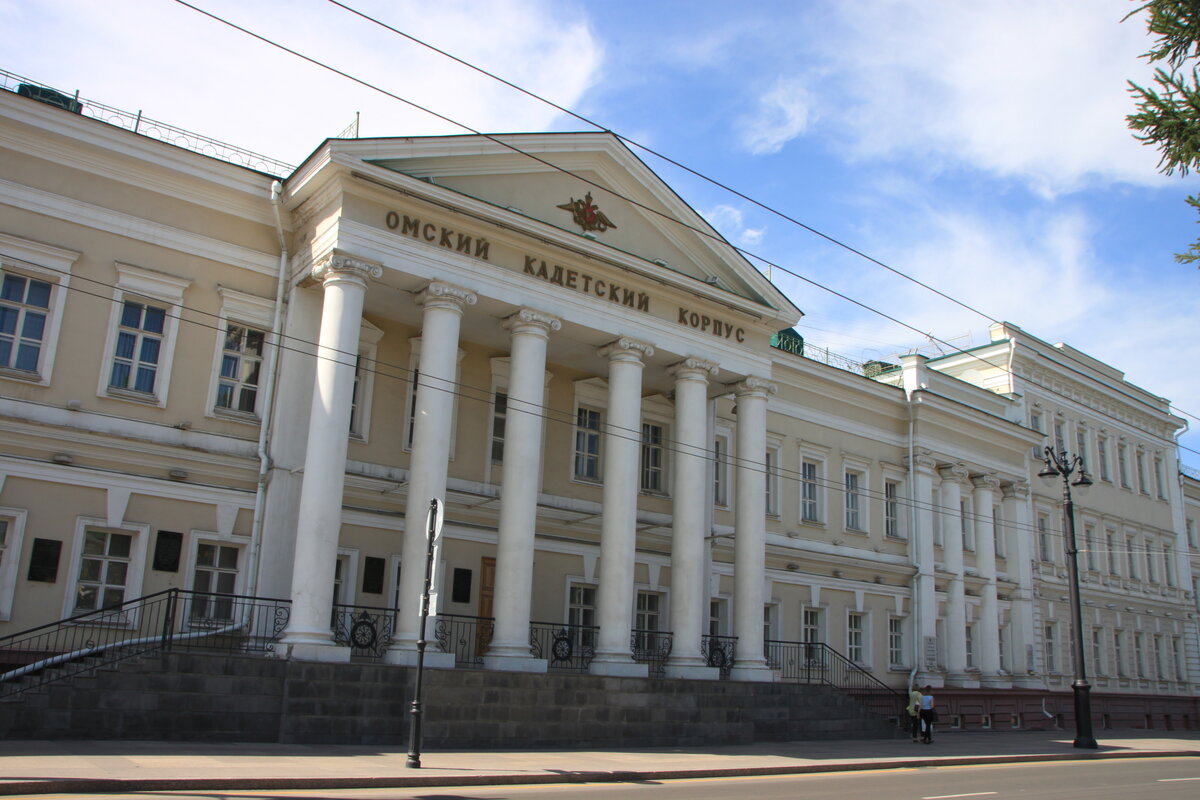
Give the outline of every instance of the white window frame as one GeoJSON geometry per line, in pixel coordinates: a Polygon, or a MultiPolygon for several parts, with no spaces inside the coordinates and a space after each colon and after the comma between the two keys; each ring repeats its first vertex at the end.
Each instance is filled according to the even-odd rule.
{"type": "Polygon", "coordinates": [[[11,273],[51,284],[51,297],[47,311],[37,369],[33,372],[0,367],[0,378],[46,386],[50,385],[72,269],[81,253],[36,242],[0,232],[0,274],[11,273]]]}
{"type": "Polygon", "coordinates": [[[1135,470],[1138,481],[1138,492],[1149,497],[1150,493],[1146,469],[1145,451],[1139,446],[1135,451],[1135,470]]]}
{"type": "Polygon", "coordinates": [[[826,460],[822,457],[810,452],[804,452],[801,457],[800,504],[800,523],[805,524],[822,525],[826,523],[825,510],[827,506],[826,499],[826,460]],[[811,481],[806,475],[806,464],[811,465],[813,473],[811,481]],[[815,509],[815,514],[811,517],[807,515],[806,511],[810,506],[815,509]],[[811,487],[812,497],[806,498],[807,487],[811,487]]]}
{"type": "MultiPolygon", "coordinates": [[[[566,444],[570,448],[571,482],[592,486],[598,485],[603,482],[605,451],[605,431],[607,423],[607,382],[599,378],[591,378],[575,381],[575,386],[571,433],[566,444]],[[596,477],[582,476],[576,470],[577,442],[579,432],[578,419],[580,409],[598,413],[598,427],[594,430],[597,437],[596,477]]],[[[640,488],[640,463],[639,465],[638,484],[640,488]]]]}
{"type": "Polygon", "coordinates": [[[976,523],[973,498],[962,496],[960,500],[960,526],[963,551],[973,553],[976,549],[976,523]]]}
{"type": "Polygon", "coordinates": [[[1035,518],[1035,523],[1038,536],[1038,560],[1044,563],[1053,563],[1054,558],[1053,535],[1050,519],[1050,515],[1047,511],[1037,510],[1035,518]]]}
{"type": "Polygon", "coordinates": [[[21,557],[27,518],[27,510],[14,508],[0,507],[0,519],[7,523],[7,529],[3,546],[0,550],[4,555],[0,559],[0,621],[7,621],[11,619],[12,610],[18,575],[18,568],[21,557]]]}
{"type": "Polygon", "coordinates": [[[174,350],[178,336],[179,321],[184,293],[192,281],[117,262],[115,266],[118,274],[114,294],[97,394],[101,397],[148,403],[166,408],[174,357],[174,350]],[[159,358],[156,368],[154,391],[146,393],[130,389],[109,386],[116,355],[116,347],[126,301],[164,307],[165,315],[159,358]]]}
{"type": "Polygon", "coordinates": [[[1060,674],[1061,666],[1058,662],[1057,633],[1057,625],[1053,622],[1048,622],[1044,624],[1043,633],[1044,655],[1044,672],[1051,675],[1060,674]]]}
{"type": "MultiPolygon", "coordinates": [[[[238,565],[236,571],[233,595],[244,594],[246,561],[248,550],[249,537],[239,536],[223,536],[215,532],[199,530],[192,530],[186,565],[186,585],[189,590],[196,591],[195,582],[195,573],[198,566],[198,552],[201,545],[210,545],[218,547],[232,547],[238,551],[238,565]]],[[[189,624],[190,616],[183,620],[185,624],[189,624]]]]}
{"type": "Polygon", "coordinates": [[[766,495],[765,500],[766,516],[777,518],[781,516],[780,499],[780,470],[781,446],[778,441],[770,440],[766,446],[764,467],[765,471],[765,489],[766,495]]]}
{"type": "Polygon", "coordinates": [[[1085,554],[1085,559],[1086,569],[1093,572],[1098,571],[1098,562],[1096,550],[1096,526],[1094,522],[1084,520],[1082,525],[1083,533],[1083,547],[1085,554]]]}
{"type": "Polygon", "coordinates": [[[229,289],[225,287],[218,287],[221,305],[218,321],[206,416],[245,422],[257,423],[262,415],[262,405],[267,377],[266,371],[270,362],[270,350],[274,345],[271,333],[274,315],[274,305],[273,301],[229,289]],[[263,333],[263,346],[254,412],[249,413],[240,411],[235,408],[218,408],[217,402],[221,380],[221,370],[225,353],[226,332],[231,324],[263,333]]]}
{"type": "MultiPolygon", "coordinates": [[[[422,340],[422,337],[413,337],[409,339],[410,348],[405,419],[402,435],[403,450],[411,453],[415,428],[415,409],[422,340]]],[[[449,460],[454,461],[456,448],[458,389],[461,379],[461,365],[466,353],[460,347],[457,352],[453,385],[448,387],[437,387],[439,391],[444,391],[451,401],[451,419],[449,453],[449,460]]]]}
{"type": "Polygon", "coordinates": [[[1156,488],[1156,497],[1161,500],[1167,500],[1166,485],[1164,475],[1164,464],[1163,457],[1159,454],[1153,454],[1153,469],[1156,488]]]}
{"type": "Polygon", "coordinates": [[[871,529],[871,508],[870,497],[871,489],[869,464],[861,461],[845,458],[843,462],[843,478],[842,482],[843,504],[843,526],[845,531],[860,534],[869,534],[871,529]],[[853,511],[857,512],[857,527],[850,526],[853,511]],[[850,488],[850,478],[853,474],[857,478],[853,493],[850,488]]]}
{"type": "Polygon", "coordinates": [[[907,540],[907,533],[904,522],[906,517],[901,511],[903,500],[903,483],[899,478],[885,474],[883,483],[884,491],[883,503],[884,533],[885,537],[900,540],[907,540]]]}
{"type": "Polygon", "coordinates": [[[1119,556],[1117,550],[1118,535],[1116,528],[1105,528],[1105,543],[1107,552],[1108,574],[1117,577],[1121,576],[1121,568],[1119,556]]]}
{"type": "Polygon", "coordinates": [[[892,615],[888,617],[888,655],[889,667],[893,669],[905,669],[907,651],[906,644],[906,619],[900,616],[892,615]]]}
{"type": "Polygon", "coordinates": [[[1108,451],[1108,443],[1109,439],[1106,435],[1100,434],[1097,437],[1098,476],[1101,481],[1112,483],[1112,475],[1110,469],[1108,451]]]}
{"type": "Polygon", "coordinates": [[[1123,442],[1118,442],[1117,450],[1118,474],[1120,487],[1126,489],[1133,489],[1129,479],[1128,458],[1128,445],[1123,442]]]}
{"type": "Polygon", "coordinates": [[[848,609],[845,616],[846,658],[856,665],[867,668],[871,662],[870,655],[870,616],[867,612],[848,609]],[[859,624],[859,628],[852,627],[852,622],[857,618],[859,624]]]}
{"type": "MultiPolygon", "coordinates": [[[[109,525],[106,519],[77,516],[68,566],[66,589],[64,594],[62,618],[76,616],[75,601],[83,556],[84,539],[88,530],[132,535],[124,600],[127,602],[141,597],[146,567],[146,556],[150,531],[150,525],[125,523],[115,526],[109,525]]],[[[136,626],[136,609],[125,620],[131,628],[136,626]]]]}
{"type": "Polygon", "coordinates": [[[385,332],[364,319],[360,322],[360,331],[355,368],[355,383],[349,432],[350,439],[363,443],[369,441],[372,406],[378,349],[378,345],[385,332]]]}
{"type": "Polygon", "coordinates": [[[639,433],[638,493],[656,496],[669,496],[670,483],[669,460],[670,426],[658,418],[650,416],[642,416],[639,433]],[[646,440],[647,433],[655,431],[659,432],[657,442],[646,440]],[[656,465],[646,463],[647,454],[653,455],[657,454],[658,461],[656,465]],[[654,486],[646,480],[652,476],[656,476],[658,485],[654,486]]]}
{"type": "Polygon", "coordinates": [[[727,429],[719,429],[714,433],[713,444],[713,505],[723,509],[730,508],[730,473],[731,457],[730,448],[732,440],[732,433],[727,429]]]}

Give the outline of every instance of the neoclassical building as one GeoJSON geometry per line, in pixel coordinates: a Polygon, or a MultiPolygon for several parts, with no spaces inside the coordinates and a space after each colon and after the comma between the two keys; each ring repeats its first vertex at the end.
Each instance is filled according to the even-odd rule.
{"type": "Polygon", "coordinates": [[[1200,667],[1196,619],[1196,480],[1181,477],[1174,438],[1183,426],[1164,400],[1128,383],[1118,371],[1066,346],[1048,344],[1012,325],[995,326],[988,346],[934,359],[912,354],[886,364],[828,364],[791,331],[802,313],[614,136],[596,133],[327,140],[297,169],[234,151],[198,152],[12,91],[0,91],[0,428],[0,636],[173,589],[195,593],[210,623],[223,597],[271,598],[289,609],[271,647],[274,657],[337,662],[363,656],[341,620],[371,617],[375,659],[398,665],[416,660],[431,500],[445,510],[433,548],[428,665],[544,673],[561,660],[537,631],[572,631],[565,644],[591,674],[769,682],[787,679],[790,655],[824,645],[889,686],[935,684],[961,726],[1034,726],[1067,712],[1072,668],[1060,496],[1036,478],[1044,445],[1081,453],[1096,484],[1076,505],[1088,664],[1098,712],[1110,724],[1196,725],[1200,667]],[[458,648],[432,629],[466,625],[458,648]]]}

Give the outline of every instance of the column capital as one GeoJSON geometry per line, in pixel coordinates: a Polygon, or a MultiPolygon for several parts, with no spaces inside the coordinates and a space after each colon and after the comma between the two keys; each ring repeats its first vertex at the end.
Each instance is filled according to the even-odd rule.
{"type": "Polygon", "coordinates": [[[1006,499],[1017,499],[1024,500],[1029,496],[1031,488],[1030,484],[1026,481],[1015,481],[1001,484],[1002,495],[1006,499]]]}
{"type": "Polygon", "coordinates": [[[325,283],[335,279],[350,280],[355,280],[365,285],[369,278],[378,279],[382,277],[383,271],[382,265],[372,261],[338,253],[331,253],[313,265],[310,273],[313,278],[325,283]]]}
{"type": "Polygon", "coordinates": [[[627,337],[621,337],[598,349],[598,354],[602,357],[607,358],[611,361],[634,361],[641,363],[647,358],[652,357],[655,351],[652,345],[627,337]]]}
{"type": "Polygon", "coordinates": [[[434,280],[417,294],[415,300],[418,304],[428,307],[436,307],[445,308],[461,312],[465,306],[474,305],[477,301],[476,294],[464,288],[434,280]]]}
{"type": "Polygon", "coordinates": [[[710,376],[717,376],[719,369],[719,364],[695,357],[688,357],[683,360],[669,367],[667,371],[678,380],[700,380],[707,381],[710,376]]]}
{"type": "Polygon", "coordinates": [[[750,396],[757,396],[765,398],[776,393],[778,388],[776,384],[765,379],[754,376],[748,376],[742,380],[730,385],[737,397],[750,396]]]}
{"type": "Polygon", "coordinates": [[[1000,480],[997,476],[990,474],[977,474],[971,476],[971,481],[975,488],[995,491],[1000,485],[1000,480]]]}
{"type": "Polygon", "coordinates": [[[961,464],[953,464],[939,467],[937,471],[943,480],[942,481],[964,483],[968,476],[968,470],[961,464]]]}
{"type": "Polygon", "coordinates": [[[910,459],[906,455],[906,460],[911,468],[917,471],[923,472],[930,475],[934,474],[937,468],[937,461],[933,458],[928,450],[917,450],[910,459]]]}
{"type": "Polygon", "coordinates": [[[545,336],[550,332],[560,330],[562,326],[559,318],[530,308],[521,308],[520,310],[501,321],[502,327],[511,331],[514,335],[520,333],[527,333],[545,336]]]}

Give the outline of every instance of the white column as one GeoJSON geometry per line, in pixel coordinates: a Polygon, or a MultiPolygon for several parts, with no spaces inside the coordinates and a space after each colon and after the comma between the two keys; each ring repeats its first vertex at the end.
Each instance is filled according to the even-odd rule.
{"type": "Polygon", "coordinates": [[[599,631],[595,654],[589,670],[594,674],[637,676],[648,675],[648,666],[632,661],[631,639],[641,423],[641,381],[645,358],[652,356],[654,351],[650,345],[626,338],[622,338],[601,349],[600,354],[609,359],[608,404],[603,451],[602,527],[597,612],[599,631]]]}
{"type": "Polygon", "coordinates": [[[766,409],[768,396],[777,390],[774,384],[756,377],[749,377],[735,386],[737,422],[736,433],[736,498],[734,548],[735,568],[734,584],[735,660],[730,677],[736,680],[771,681],[774,677],[764,658],[763,616],[765,579],[766,451],[766,409]]]}
{"type": "Polygon", "coordinates": [[[529,309],[523,309],[502,323],[511,331],[511,355],[504,448],[504,468],[499,525],[494,599],[495,619],[493,637],[484,659],[485,668],[510,671],[545,672],[547,661],[530,656],[530,612],[539,481],[541,470],[546,355],[549,332],[561,329],[560,319],[529,309]]]}
{"type": "Polygon", "coordinates": [[[968,679],[966,672],[965,607],[964,567],[961,504],[961,487],[968,474],[963,467],[955,465],[941,468],[939,472],[942,478],[941,488],[943,548],[945,570],[949,575],[946,602],[946,666],[948,679],[958,684],[968,679]]]}
{"type": "Polygon", "coordinates": [[[332,255],[314,267],[312,274],[325,287],[305,459],[303,486],[300,499],[291,588],[291,615],[282,642],[289,657],[323,661],[349,661],[350,648],[334,646],[331,634],[334,571],[338,544],[355,365],[362,311],[368,277],[380,278],[383,269],[378,265],[343,255],[332,255]]]}
{"type": "Polygon", "coordinates": [[[993,512],[996,491],[999,487],[999,480],[993,475],[980,475],[973,477],[976,542],[976,565],[979,576],[984,582],[981,593],[979,633],[977,637],[980,655],[981,678],[985,685],[998,685],[1008,682],[1001,677],[1000,650],[1000,633],[995,552],[996,535],[993,512]]]}
{"type": "Polygon", "coordinates": [[[1029,688],[1042,687],[1041,683],[1034,674],[1034,650],[1035,644],[1033,575],[1032,571],[1033,541],[1032,519],[1030,512],[1030,486],[1026,481],[1002,484],[1002,515],[1005,525],[1011,533],[1008,543],[1008,561],[1010,575],[1015,574],[1017,586],[1012,598],[1011,625],[1013,685],[1018,687],[1029,688]]]}
{"type": "MultiPolygon", "coordinates": [[[[444,501],[452,426],[453,397],[456,390],[457,356],[461,318],[464,308],[477,302],[476,295],[465,289],[434,281],[418,295],[416,301],[424,307],[409,476],[397,619],[393,642],[386,656],[387,663],[414,664],[416,660],[416,643],[420,635],[420,598],[423,590],[427,544],[427,513],[433,497],[444,501]]],[[[435,653],[426,651],[426,665],[445,666],[435,653]]],[[[431,599],[431,618],[439,606],[431,599]]],[[[439,654],[450,657],[448,666],[453,666],[453,654],[439,654]]],[[[435,554],[441,550],[439,541],[435,554]]]]}
{"type": "Polygon", "coordinates": [[[672,652],[666,668],[668,677],[710,679],[719,678],[719,669],[708,666],[701,652],[701,642],[709,610],[706,537],[707,529],[708,488],[712,485],[708,470],[711,439],[708,434],[708,378],[718,372],[718,365],[696,358],[689,358],[671,367],[675,380],[675,403],[673,493],[673,529],[671,559],[671,605],[672,652]]]}
{"type": "Polygon", "coordinates": [[[938,609],[936,597],[934,535],[934,482],[937,478],[935,461],[926,455],[916,455],[910,464],[910,478],[913,483],[913,508],[914,529],[910,535],[910,544],[917,572],[916,576],[914,606],[916,618],[914,629],[915,663],[918,669],[917,684],[942,686],[943,678],[938,671],[936,642],[938,609]]]}

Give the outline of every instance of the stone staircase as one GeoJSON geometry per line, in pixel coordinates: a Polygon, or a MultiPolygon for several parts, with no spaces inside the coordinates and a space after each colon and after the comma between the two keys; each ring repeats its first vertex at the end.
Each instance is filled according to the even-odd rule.
{"type": "MultiPolygon", "coordinates": [[[[322,664],[243,655],[164,653],[111,664],[0,700],[0,739],[139,739],[407,746],[414,669],[370,664],[322,664]]],[[[853,700],[827,687],[778,683],[751,683],[426,669],[424,680],[423,746],[427,748],[477,749],[689,746],[812,739],[884,738],[898,735],[895,728],[870,715],[853,700]]]]}

